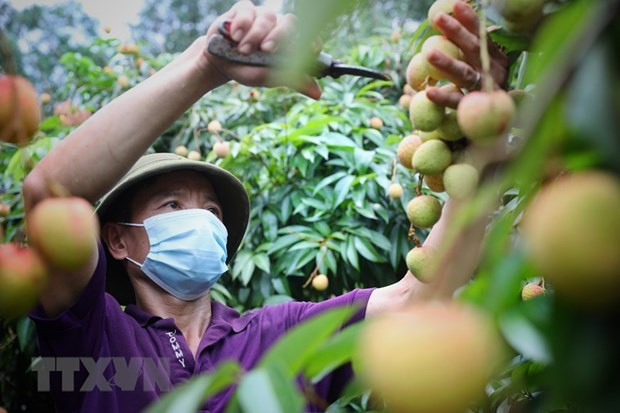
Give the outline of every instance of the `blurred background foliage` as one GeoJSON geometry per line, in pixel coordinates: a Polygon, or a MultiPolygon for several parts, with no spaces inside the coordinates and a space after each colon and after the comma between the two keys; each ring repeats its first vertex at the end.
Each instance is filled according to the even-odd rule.
{"type": "MultiPolygon", "coordinates": [[[[398,104],[406,65],[422,39],[433,33],[424,26],[416,32],[432,1],[368,2],[339,18],[335,35],[325,43],[326,50],[344,61],[387,71],[394,84],[350,77],[320,80],[325,95],[317,102],[285,89],[254,89],[231,83],[208,94],[189,110],[152,146],[151,151],[173,151],[181,144],[242,178],[250,195],[252,205],[250,229],[227,274],[211,292],[214,298],[242,311],[294,299],[318,301],[360,287],[376,287],[391,284],[405,273],[404,257],[412,245],[404,208],[417,183],[417,177],[394,163],[396,144],[412,130],[407,114],[398,104]],[[331,283],[324,293],[304,286],[313,271],[327,274],[331,283]],[[401,201],[393,201],[385,193],[393,177],[406,189],[401,201]],[[222,160],[210,150],[220,139],[231,143],[231,154],[222,160]],[[216,135],[206,129],[213,119],[224,125],[216,135]],[[382,118],[383,128],[370,128],[370,117],[382,118]]],[[[524,303],[519,295],[524,282],[541,279],[525,253],[517,229],[521,213],[540,183],[560,170],[603,169],[620,172],[618,129],[620,98],[619,58],[615,51],[620,43],[617,1],[597,1],[548,1],[548,15],[536,37],[497,30],[491,35],[512,57],[510,87],[532,91],[538,99],[520,110],[520,128],[511,137],[512,145],[524,145],[521,157],[499,173],[501,185],[489,189],[504,193],[489,233],[482,262],[474,280],[458,294],[491,314],[514,353],[499,377],[488,385],[486,401],[471,410],[483,412],[583,411],[614,412],[620,406],[617,314],[592,314],[558,300],[552,293],[524,303]]],[[[43,105],[45,116],[37,141],[25,148],[0,146],[0,202],[11,204],[11,213],[2,223],[6,241],[23,240],[23,207],[20,194],[22,179],[50,149],[95,111],[166,64],[206,28],[215,17],[232,5],[232,1],[148,1],[133,32],[140,50],[136,53],[120,53],[118,39],[97,37],[96,23],[74,3],[52,7],[36,6],[17,12],[7,3],[0,2],[0,21],[13,47],[19,70],[32,80],[40,92],[51,93],[51,102],[43,105]],[[38,39],[25,50],[19,43],[23,37],[38,39]]],[[[0,324],[0,405],[15,411],[52,411],[49,395],[35,392],[35,375],[28,370],[36,351],[32,323],[26,318],[0,324]]],[[[315,379],[328,370],[330,357],[341,362],[351,355],[323,337],[303,361],[307,374],[315,379]]],[[[329,411],[368,411],[381,408],[355,383],[329,411]]],[[[299,357],[294,345],[307,345],[317,330],[310,329],[277,350],[288,357],[299,357]]],[[[237,371],[226,365],[211,377],[208,385],[226,383],[237,371]]],[[[204,385],[177,393],[177,397],[203,397],[204,385]]],[[[250,394],[252,380],[263,380],[255,373],[242,388],[250,394]]],[[[280,400],[282,406],[298,406],[298,399],[280,400]]],[[[356,332],[341,340],[352,344],[356,332]]],[[[286,10],[295,10],[293,2],[285,2],[286,10]]],[[[492,23],[502,23],[491,10],[492,23]]],[[[321,320],[322,329],[335,320],[321,320]]],[[[423,241],[425,230],[416,234],[423,241]]]]}

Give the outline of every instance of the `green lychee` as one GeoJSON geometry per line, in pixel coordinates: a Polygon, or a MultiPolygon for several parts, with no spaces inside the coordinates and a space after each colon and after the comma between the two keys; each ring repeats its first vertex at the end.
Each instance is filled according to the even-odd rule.
{"type": "Polygon", "coordinates": [[[428,247],[416,247],[409,251],[406,257],[406,263],[409,271],[419,280],[424,283],[428,283],[434,279],[436,274],[436,264],[432,252],[428,247]]]}
{"type": "Polygon", "coordinates": [[[425,175],[434,175],[442,173],[452,162],[452,154],[448,146],[442,140],[430,140],[419,146],[415,152],[412,159],[412,167],[417,171],[425,175]]]}
{"type": "Polygon", "coordinates": [[[476,190],[479,180],[479,174],[475,167],[466,163],[461,163],[459,164],[454,164],[447,167],[443,175],[443,181],[445,189],[448,195],[456,199],[464,199],[472,195],[476,190]]]}
{"type": "Polygon", "coordinates": [[[446,114],[442,122],[438,128],[437,132],[440,136],[442,140],[449,141],[456,141],[460,139],[464,136],[458,124],[457,118],[457,114],[456,110],[452,109],[447,109],[446,114]]]}
{"type": "Polygon", "coordinates": [[[435,139],[441,139],[441,136],[437,130],[427,132],[423,131],[417,131],[416,133],[422,140],[424,142],[435,139]]]}
{"type": "Polygon", "coordinates": [[[544,0],[492,0],[492,4],[505,19],[514,22],[522,22],[526,20],[535,21],[541,17],[543,12],[544,0]]]}
{"type": "Polygon", "coordinates": [[[442,12],[449,15],[453,14],[454,5],[459,0],[436,0],[430,7],[428,11],[428,19],[430,24],[434,29],[439,30],[439,29],[434,22],[436,15],[442,12]]]}
{"type": "MultiPolygon", "coordinates": [[[[440,35],[436,35],[428,38],[422,46],[421,52],[428,61],[428,53],[433,50],[437,50],[448,56],[458,60],[463,60],[463,52],[453,43],[445,37],[440,35]]],[[[433,65],[429,63],[429,75],[437,81],[447,79],[446,74],[433,65]]]]}
{"type": "Polygon", "coordinates": [[[411,88],[417,91],[422,90],[428,83],[430,76],[430,66],[424,54],[418,53],[411,59],[407,67],[406,73],[407,83],[411,88]]]}
{"type": "Polygon", "coordinates": [[[429,195],[422,195],[414,198],[407,204],[407,216],[411,224],[419,228],[430,228],[440,219],[442,211],[442,207],[437,198],[429,195]]]}
{"type": "Polygon", "coordinates": [[[414,95],[410,104],[409,111],[410,119],[415,128],[424,131],[433,131],[439,127],[445,115],[445,108],[435,103],[428,98],[425,91],[421,91],[414,95]]]}

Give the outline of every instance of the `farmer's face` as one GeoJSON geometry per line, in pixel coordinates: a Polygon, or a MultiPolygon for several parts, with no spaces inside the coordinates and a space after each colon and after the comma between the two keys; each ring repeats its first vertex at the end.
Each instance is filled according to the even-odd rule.
{"type": "MultiPolygon", "coordinates": [[[[142,223],[145,219],[157,215],[187,209],[203,208],[208,210],[223,222],[223,212],[215,192],[209,181],[200,173],[193,171],[176,171],[158,177],[154,184],[139,189],[136,194],[130,207],[132,212],[132,223],[142,223]]],[[[128,256],[141,263],[145,260],[150,248],[149,240],[144,227],[124,227],[128,256]]]]}

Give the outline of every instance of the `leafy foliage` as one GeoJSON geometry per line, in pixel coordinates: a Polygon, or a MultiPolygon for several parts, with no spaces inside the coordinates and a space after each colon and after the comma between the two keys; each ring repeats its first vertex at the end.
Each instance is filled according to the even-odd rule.
{"type": "MultiPolygon", "coordinates": [[[[410,248],[404,204],[411,196],[418,179],[397,164],[395,178],[406,188],[402,202],[391,201],[385,193],[393,175],[396,143],[411,129],[406,114],[396,106],[405,66],[422,39],[433,33],[425,24],[415,33],[403,32],[400,41],[387,40],[387,30],[344,51],[342,44],[325,46],[348,62],[387,70],[395,85],[352,78],[323,79],[324,98],[316,102],[282,89],[254,90],[233,83],[212,92],[186,113],[152,146],[152,151],[173,151],[179,144],[202,152],[207,159],[242,177],[252,200],[251,223],[245,239],[226,276],[211,292],[214,298],[242,310],[294,299],[316,300],[354,288],[391,284],[404,273],[403,257],[410,248]],[[327,273],[331,282],[328,291],[323,294],[303,287],[310,275],[317,272],[327,273]],[[210,151],[218,140],[231,141],[231,155],[221,160],[210,151]],[[212,135],[205,126],[215,118],[225,126],[222,132],[212,135]],[[369,127],[369,118],[378,115],[386,124],[380,131],[369,127]]],[[[616,1],[580,1],[550,2],[545,18],[535,37],[496,30],[491,35],[511,56],[510,86],[535,93],[536,99],[523,106],[510,145],[521,150],[518,157],[505,165],[463,212],[464,222],[498,193],[503,194],[501,207],[493,213],[481,264],[473,281],[459,292],[459,299],[474,303],[493,316],[512,353],[503,371],[487,386],[487,398],[471,411],[614,411],[620,403],[619,396],[617,313],[590,313],[563,302],[552,293],[523,303],[518,295],[525,281],[540,279],[527,255],[517,229],[522,213],[555,161],[568,170],[597,168],[620,172],[620,151],[614,131],[618,130],[618,56],[613,53],[620,41],[616,1]]],[[[239,387],[229,411],[300,411],[304,398],[290,378],[302,370],[310,382],[316,382],[335,367],[352,359],[359,325],[333,334],[343,314],[327,313],[287,335],[253,371],[241,373],[233,362],[183,385],[151,409],[158,412],[198,406],[207,397],[233,382],[239,387]],[[301,342],[308,345],[307,351],[295,351],[301,342]]],[[[116,79],[126,75],[133,86],[172,59],[170,54],[132,56],[117,53],[115,41],[95,40],[87,53],[67,53],[61,59],[68,81],[54,94],[54,103],[70,98],[75,110],[95,110],[126,90],[116,79]]],[[[23,240],[21,181],[36,163],[74,128],[49,108],[37,141],[25,148],[1,146],[2,193],[0,201],[11,204],[11,214],[2,223],[7,240],[23,240]]],[[[32,322],[25,319],[1,324],[0,355],[0,372],[0,405],[44,411],[45,399],[33,396],[34,378],[27,372],[31,354],[35,354],[32,322]]],[[[358,383],[354,383],[328,411],[381,409],[358,383]]],[[[502,24],[497,15],[490,14],[495,23],[502,24]]]]}

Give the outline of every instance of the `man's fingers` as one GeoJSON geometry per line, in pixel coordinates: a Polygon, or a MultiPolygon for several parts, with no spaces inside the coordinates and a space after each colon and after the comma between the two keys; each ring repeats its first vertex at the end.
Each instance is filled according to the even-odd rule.
{"type": "Polygon", "coordinates": [[[230,31],[232,39],[238,42],[242,40],[248,32],[254,21],[255,17],[255,6],[249,1],[242,1],[235,4],[232,9],[231,12],[234,16],[231,23],[230,31]]]}
{"type": "Polygon", "coordinates": [[[454,6],[453,12],[454,14],[454,18],[460,22],[469,32],[477,36],[479,35],[479,24],[478,17],[475,11],[469,5],[464,2],[458,1],[454,6]]]}
{"type": "Polygon", "coordinates": [[[255,8],[255,17],[251,26],[244,37],[240,40],[238,48],[240,53],[244,54],[248,54],[258,49],[265,38],[275,27],[277,21],[276,14],[261,7],[255,8]]]}
{"type": "Polygon", "coordinates": [[[427,54],[427,58],[430,63],[446,75],[447,78],[455,84],[460,87],[468,89],[478,80],[478,72],[467,63],[457,60],[437,50],[432,50],[427,54]]]}
{"type": "Polygon", "coordinates": [[[302,86],[297,88],[299,92],[313,99],[318,100],[322,94],[322,90],[318,84],[312,77],[306,76],[303,81],[302,86]]]}
{"type": "Polygon", "coordinates": [[[426,89],[426,94],[429,99],[439,105],[456,109],[459,103],[463,96],[463,94],[458,92],[451,92],[447,90],[434,87],[430,87],[426,89]]]}
{"type": "Polygon", "coordinates": [[[279,16],[276,27],[264,38],[261,45],[261,49],[266,52],[272,52],[278,49],[280,41],[286,39],[293,32],[297,22],[297,18],[292,14],[288,14],[283,16],[279,16]]]}
{"type": "Polygon", "coordinates": [[[462,50],[467,61],[477,67],[479,67],[480,57],[479,59],[480,44],[478,36],[469,31],[456,19],[444,13],[439,13],[435,19],[435,23],[441,30],[447,38],[462,50]]]}

